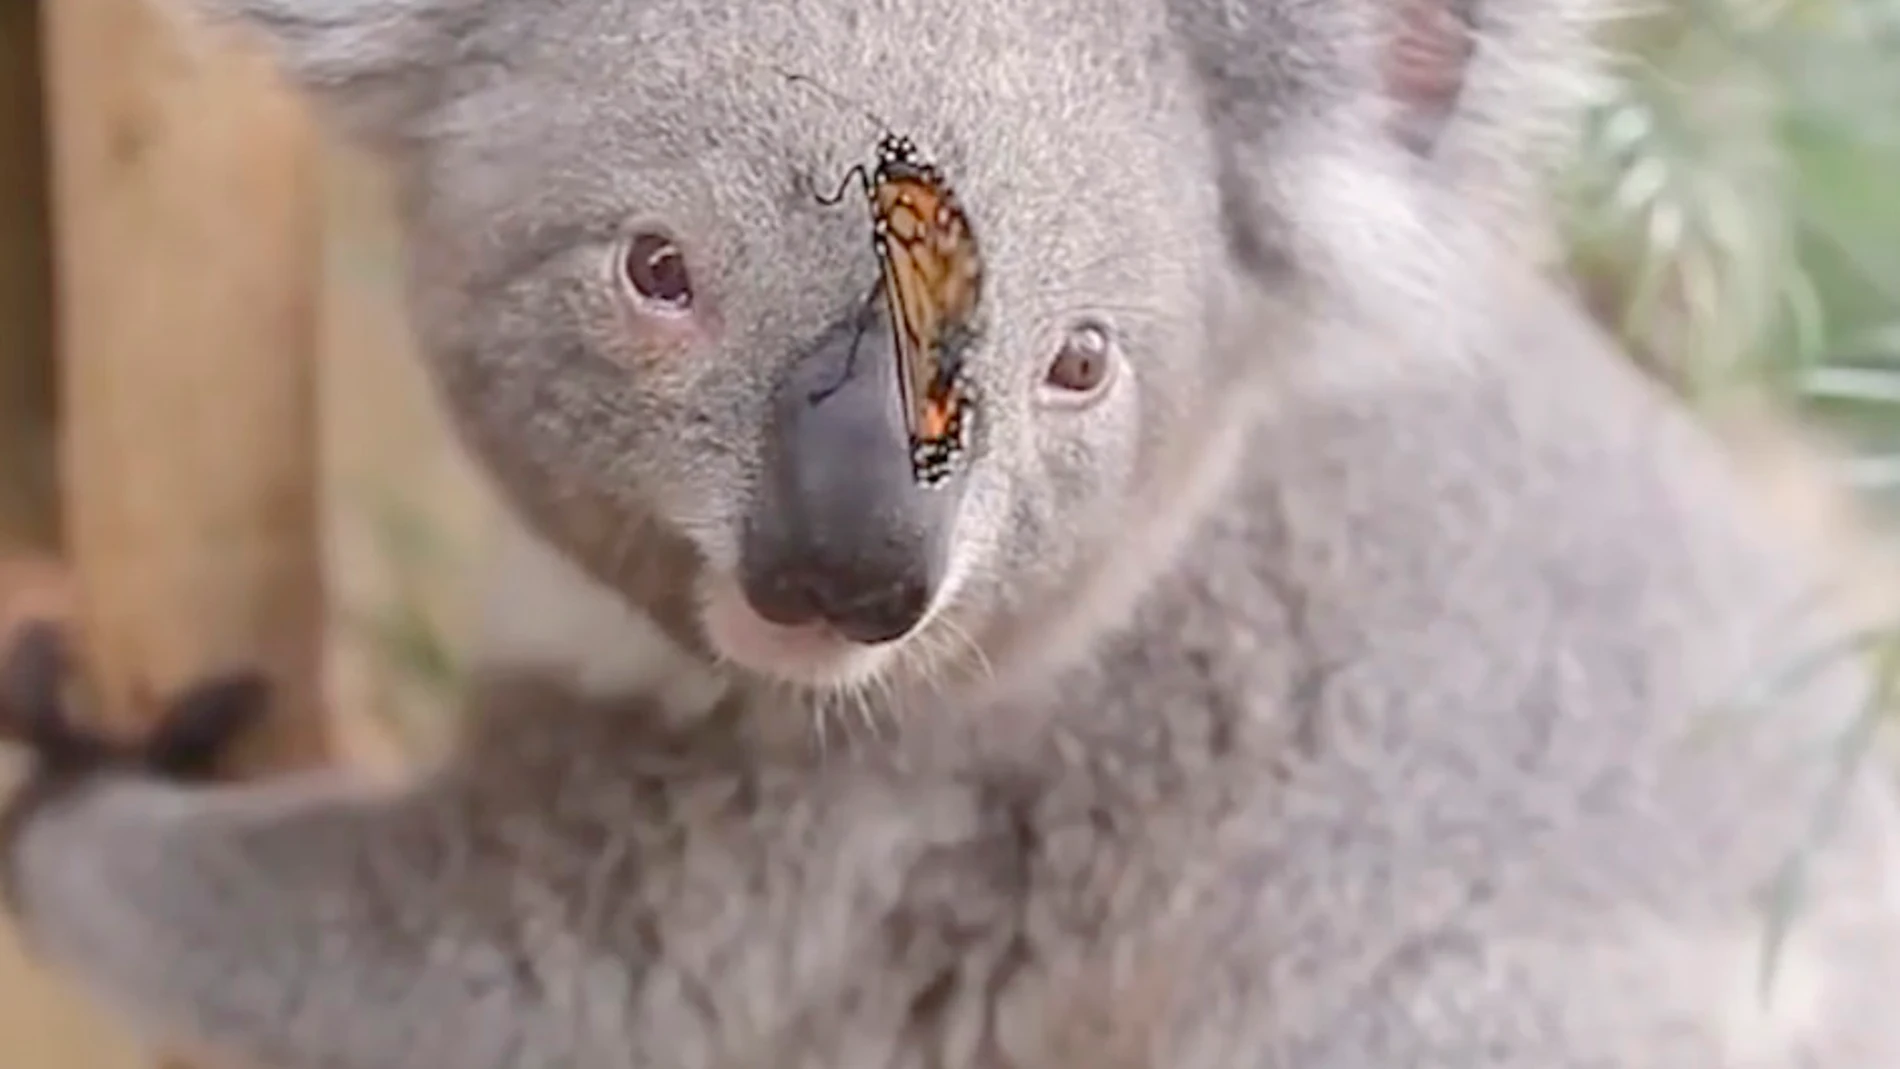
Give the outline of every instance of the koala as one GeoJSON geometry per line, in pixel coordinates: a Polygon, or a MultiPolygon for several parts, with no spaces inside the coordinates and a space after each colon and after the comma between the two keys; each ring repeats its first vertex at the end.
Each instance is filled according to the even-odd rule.
{"type": "Polygon", "coordinates": [[[1868,731],[1869,679],[1850,661],[1805,674],[1756,717],[1718,715],[1783,652],[1834,639],[1816,567],[1782,542],[1709,438],[1530,265],[1538,169],[1589,66],[1584,5],[1508,0],[799,0],[729,9],[677,0],[202,0],[267,43],[293,84],[388,163],[402,210],[419,347],[459,436],[506,504],[511,533],[456,748],[401,785],[330,773],[219,787],[196,776],[264,698],[227,689],[215,717],[183,697],[151,741],[89,745],[41,664],[9,701],[40,768],[0,835],[8,905],[33,950],[153,1040],[286,1069],[701,1066],[1651,1069],[1875,1069],[1900,1064],[1900,1030],[1883,1001],[1900,974],[1894,797],[1884,779],[1835,759],[1839,739],[1868,731]],[[914,479],[895,351],[916,320],[883,291],[867,213],[819,203],[885,128],[909,136],[935,161],[968,218],[984,281],[961,360],[976,397],[969,451],[941,486],[914,479]],[[1797,856],[1806,875],[1796,923],[1776,944],[1762,904],[1797,856]]]}

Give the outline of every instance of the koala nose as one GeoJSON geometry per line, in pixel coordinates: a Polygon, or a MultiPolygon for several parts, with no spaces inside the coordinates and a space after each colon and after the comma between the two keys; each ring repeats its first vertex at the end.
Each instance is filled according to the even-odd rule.
{"type": "Polygon", "coordinates": [[[941,586],[962,478],[927,488],[917,484],[910,466],[909,438],[901,414],[890,322],[881,300],[866,303],[830,328],[786,371],[776,389],[765,446],[764,473],[748,513],[741,547],[740,584],[753,610],[769,621],[787,625],[822,621],[853,641],[870,644],[894,641],[914,629],[926,615],[941,586]]]}
{"type": "Polygon", "coordinates": [[[767,578],[749,574],[743,590],[750,605],[762,618],[784,626],[823,621],[845,637],[861,644],[879,644],[899,639],[916,627],[928,610],[934,590],[920,575],[901,576],[880,586],[874,580],[867,582],[855,569],[832,567],[817,557],[781,564],[767,578]]]}

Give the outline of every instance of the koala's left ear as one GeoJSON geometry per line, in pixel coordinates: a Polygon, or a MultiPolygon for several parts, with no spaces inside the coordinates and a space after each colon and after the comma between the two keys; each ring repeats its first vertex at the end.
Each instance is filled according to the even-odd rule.
{"type": "Polygon", "coordinates": [[[338,121],[347,134],[381,149],[403,144],[435,102],[449,74],[475,50],[493,5],[486,0],[162,0],[189,20],[232,26],[264,44],[288,82],[301,90],[329,117],[338,121]]]}
{"type": "Polygon", "coordinates": [[[1574,152],[1578,124],[1602,83],[1604,51],[1595,41],[1596,30],[1619,6],[1604,0],[1377,0],[1385,6],[1385,27],[1379,69],[1388,107],[1388,128],[1402,148],[1427,161],[1433,183],[1467,205],[1515,244],[1527,241],[1534,257],[1549,255],[1546,178],[1574,152]]]}
{"type": "Polygon", "coordinates": [[[1430,156],[1459,101],[1476,47],[1476,9],[1480,0],[1394,0],[1387,14],[1379,60],[1381,83],[1391,104],[1391,131],[1405,148],[1421,156],[1430,156]]]}

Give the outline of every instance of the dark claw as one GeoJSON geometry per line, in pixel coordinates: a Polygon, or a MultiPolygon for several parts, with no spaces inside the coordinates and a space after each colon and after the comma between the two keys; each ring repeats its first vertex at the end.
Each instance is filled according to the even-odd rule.
{"type": "Polygon", "coordinates": [[[70,716],[65,688],[68,676],[69,654],[64,633],[54,624],[36,623],[25,626],[16,638],[11,653],[0,667],[0,720],[6,731],[31,747],[48,771],[63,771],[102,763],[112,756],[110,744],[100,736],[78,725],[70,716]]]}
{"type": "Polygon", "coordinates": [[[259,720],[268,705],[269,687],[262,675],[246,672],[206,680],[189,688],[169,701],[165,716],[146,744],[143,755],[145,767],[162,777],[194,783],[211,779],[218,762],[234,741],[259,720]]]}
{"type": "Polygon", "coordinates": [[[117,744],[76,719],[66,690],[70,659],[66,636],[56,625],[35,623],[22,628],[0,670],[0,735],[12,736],[32,749],[40,763],[41,775],[58,778],[110,764],[178,781],[201,782],[211,779],[218,763],[234,741],[260,719],[268,704],[269,688],[262,676],[248,671],[205,679],[167,700],[160,720],[141,744],[117,744]]]}
{"type": "Polygon", "coordinates": [[[73,714],[66,686],[70,658],[65,634],[54,625],[32,624],[22,629],[0,669],[0,735],[15,737],[35,751],[37,766],[21,790],[0,811],[0,904],[15,911],[21,906],[15,844],[29,820],[70,798],[101,775],[143,774],[182,783],[200,783],[211,779],[218,763],[234,741],[264,714],[270,693],[265,679],[256,673],[236,673],[202,680],[165,701],[162,718],[141,743],[121,744],[84,726],[73,714]]]}

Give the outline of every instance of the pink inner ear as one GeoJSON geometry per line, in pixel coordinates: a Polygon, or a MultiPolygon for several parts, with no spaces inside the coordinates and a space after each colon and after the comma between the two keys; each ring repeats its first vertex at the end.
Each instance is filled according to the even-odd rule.
{"type": "Polygon", "coordinates": [[[1392,31],[1382,64],[1384,88],[1394,105],[1393,133],[1411,150],[1422,155],[1429,152],[1458,97],[1475,44],[1473,32],[1460,8],[1467,6],[1458,0],[1394,0],[1392,31]]]}

